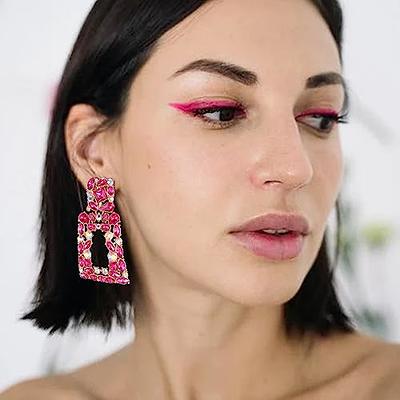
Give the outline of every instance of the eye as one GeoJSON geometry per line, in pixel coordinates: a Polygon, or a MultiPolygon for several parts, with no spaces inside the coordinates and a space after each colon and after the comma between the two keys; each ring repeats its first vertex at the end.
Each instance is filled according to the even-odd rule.
{"type": "Polygon", "coordinates": [[[311,110],[306,112],[305,112],[296,117],[296,119],[301,118],[299,122],[309,126],[319,132],[325,135],[330,134],[335,125],[339,123],[348,123],[348,112],[340,115],[334,111],[327,111],[311,110]],[[308,121],[307,123],[303,122],[303,120],[308,121]]]}
{"type": "Polygon", "coordinates": [[[229,127],[237,123],[237,120],[242,119],[246,117],[246,113],[244,107],[240,105],[233,105],[231,106],[225,105],[223,106],[212,106],[194,109],[191,112],[193,116],[200,118],[208,125],[215,128],[224,128],[229,127]]]}

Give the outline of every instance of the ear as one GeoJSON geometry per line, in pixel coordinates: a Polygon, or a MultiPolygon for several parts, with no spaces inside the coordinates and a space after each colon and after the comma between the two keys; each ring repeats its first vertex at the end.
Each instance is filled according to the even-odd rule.
{"type": "Polygon", "coordinates": [[[105,119],[105,117],[98,114],[93,107],[87,104],[77,104],[71,107],[64,126],[65,141],[67,154],[73,171],[80,182],[85,187],[88,180],[93,176],[100,176],[113,177],[109,162],[110,152],[106,145],[108,133],[106,129],[100,131],[96,130],[105,119]]]}

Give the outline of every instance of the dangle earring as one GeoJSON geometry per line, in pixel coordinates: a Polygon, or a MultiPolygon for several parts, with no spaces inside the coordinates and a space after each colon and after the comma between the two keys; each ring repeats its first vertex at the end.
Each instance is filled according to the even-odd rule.
{"type": "MultiPolygon", "coordinates": [[[[130,284],[127,268],[125,262],[121,234],[120,215],[114,210],[115,206],[114,202],[115,190],[113,178],[97,177],[91,177],[87,183],[87,206],[86,211],[81,212],[78,216],[78,256],[79,274],[81,278],[107,283],[130,284]],[[90,251],[92,244],[93,233],[97,230],[101,230],[104,234],[105,242],[108,252],[108,267],[103,267],[93,265],[90,251]]],[[[78,186],[79,199],[80,197],[80,191],[78,186]]]]}

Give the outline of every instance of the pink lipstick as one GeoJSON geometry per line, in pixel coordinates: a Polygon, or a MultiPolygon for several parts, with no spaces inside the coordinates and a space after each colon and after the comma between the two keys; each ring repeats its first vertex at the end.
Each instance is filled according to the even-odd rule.
{"type": "Polygon", "coordinates": [[[230,233],[237,239],[241,245],[258,255],[271,260],[282,260],[295,258],[299,255],[303,247],[304,237],[310,233],[310,227],[306,218],[301,215],[295,214],[264,214],[251,219],[240,225],[233,228],[230,233]]]}
{"type": "Polygon", "coordinates": [[[288,259],[292,259],[298,256],[303,248],[304,236],[297,232],[290,232],[282,234],[272,234],[259,231],[253,232],[247,232],[236,232],[232,234],[239,242],[243,246],[257,255],[264,257],[271,260],[276,260],[280,261],[288,259]]]}

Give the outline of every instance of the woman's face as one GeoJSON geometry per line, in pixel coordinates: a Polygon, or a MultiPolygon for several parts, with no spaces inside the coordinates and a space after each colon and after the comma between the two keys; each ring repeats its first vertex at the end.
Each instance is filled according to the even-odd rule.
{"type": "Polygon", "coordinates": [[[344,89],[339,83],[305,89],[308,77],[327,72],[342,72],[335,42],[323,18],[308,0],[263,0],[221,0],[208,3],[165,34],[160,40],[158,49],[138,74],[131,87],[128,105],[120,126],[120,133],[109,135],[109,155],[118,192],[116,197],[129,238],[138,273],[150,292],[180,287],[200,289],[245,304],[280,304],[294,296],[312,265],[320,247],[328,217],[333,208],[340,188],[342,176],[342,156],[337,125],[321,117],[298,117],[316,108],[340,114],[344,100],[344,89]],[[293,259],[276,262],[258,256],[241,246],[229,232],[236,226],[255,216],[272,213],[299,213],[307,218],[312,232],[305,239],[301,254],[293,259]],[[256,73],[258,84],[251,75],[242,73],[235,79],[217,72],[194,70],[174,74],[200,58],[233,64],[256,73]],[[199,100],[232,106],[234,112],[212,111],[204,114],[203,119],[194,115],[191,103],[199,100]]]}

